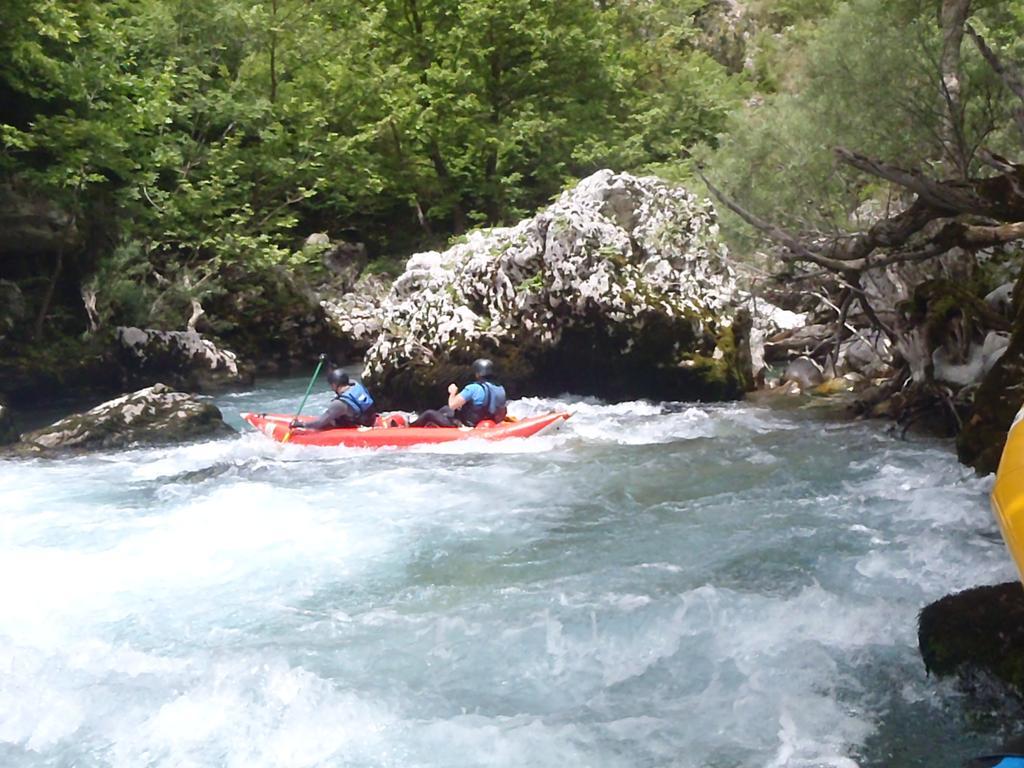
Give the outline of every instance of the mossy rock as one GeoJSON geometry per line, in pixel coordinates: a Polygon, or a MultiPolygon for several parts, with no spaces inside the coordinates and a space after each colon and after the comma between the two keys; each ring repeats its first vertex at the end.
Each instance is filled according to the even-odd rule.
{"type": "Polygon", "coordinates": [[[911,299],[901,305],[901,309],[908,324],[912,327],[924,328],[930,347],[934,349],[944,344],[948,339],[951,323],[958,322],[963,325],[963,331],[969,335],[980,328],[1002,330],[1008,330],[1008,320],[991,308],[968,287],[943,278],[926,281],[917,286],[911,299]]]}
{"type": "Polygon", "coordinates": [[[927,671],[941,677],[955,675],[969,689],[974,685],[979,673],[990,676],[1004,684],[1013,696],[1024,700],[1024,589],[1019,581],[996,585],[978,587],[945,597],[925,607],[919,616],[919,648],[927,671]]]}

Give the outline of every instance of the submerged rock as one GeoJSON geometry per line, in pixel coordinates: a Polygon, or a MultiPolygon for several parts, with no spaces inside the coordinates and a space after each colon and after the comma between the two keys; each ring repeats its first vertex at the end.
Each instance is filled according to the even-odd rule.
{"type": "Polygon", "coordinates": [[[201,391],[242,382],[247,376],[235,353],[221,348],[195,331],[169,331],[121,327],[116,330],[116,338],[121,352],[120,356],[130,382],[146,382],[158,379],[171,380],[175,385],[185,389],[201,391]]]}
{"type": "Polygon", "coordinates": [[[926,670],[939,676],[955,675],[966,689],[975,691],[997,681],[1016,697],[1024,699],[1024,589],[1019,581],[997,585],[977,587],[943,598],[925,607],[919,617],[919,646],[926,670]]]}
{"type": "Polygon", "coordinates": [[[106,402],[88,411],[69,416],[47,427],[24,434],[14,450],[23,454],[42,454],[76,450],[112,449],[138,445],[152,445],[182,442],[202,438],[232,434],[233,430],[223,422],[219,409],[186,393],[175,391],[160,383],[106,402]]]}
{"type": "Polygon", "coordinates": [[[364,377],[375,391],[408,408],[437,403],[448,381],[465,381],[469,362],[483,354],[496,360],[500,378],[513,395],[571,391],[613,399],[637,398],[707,400],[740,397],[750,376],[742,370],[741,351],[749,358],[748,339],[736,339],[732,325],[738,288],[720,239],[712,203],[653,177],[640,178],[604,170],[586,178],[549,208],[513,227],[475,231],[443,253],[429,252],[413,255],[380,308],[381,333],[367,355],[364,377]]]}

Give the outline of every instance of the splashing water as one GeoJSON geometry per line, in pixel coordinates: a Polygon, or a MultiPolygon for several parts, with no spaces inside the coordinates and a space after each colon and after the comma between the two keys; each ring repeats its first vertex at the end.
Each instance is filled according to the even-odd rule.
{"type": "MultiPolygon", "coordinates": [[[[513,402],[515,416],[566,406],[576,414],[559,435],[498,443],[472,441],[400,451],[280,446],[252,432],[214,442],[50,461],[7,460],[0,470],[0,766],[823,766],[930,765],[937,748],[953,758],[987,751],[997,737],[973,727],[953,686],[926,677],[916,649],[916,613],[949,591],[1015,578],[985,500],[991,481],[975,479],[941,442],[893,440],[877,425],[824,422],[807,413],[774,411],[749,405],[619,404],[566,398],[513,402]]],[[[217,400],[235,427],[239,410],[288,411],[305,383],[288,381],[217,400]]]]}

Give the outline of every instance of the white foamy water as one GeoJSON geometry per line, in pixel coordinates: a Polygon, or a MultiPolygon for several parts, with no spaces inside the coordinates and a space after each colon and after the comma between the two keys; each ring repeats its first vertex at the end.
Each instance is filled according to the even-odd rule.
{"type": "MultiPolygon", "coordinates": [[[[953,686],[926,678],[916,648],[916,616],[923,605],[953,590],[1015,578],[985,501],[990,483],[958,465],[947,443],[893,440],[880,424],[844,424],[747,405],[619,404],[565,398],[514,402],[511,411],[521,417],[559,406],[575,413],[562,433],[497,444],[475,441],[405,451],[279,446],[254,433],[206,443],[51,461],[0,461],[0,766],[29,766],[835,766],[930,765],[940,751],[951,763],[993,747],[1000,734],[974,724],[953,686]]],[[[293,381],[217,399],[234,426],[240,410],[288,411],[305,386],[293,381]]]]}

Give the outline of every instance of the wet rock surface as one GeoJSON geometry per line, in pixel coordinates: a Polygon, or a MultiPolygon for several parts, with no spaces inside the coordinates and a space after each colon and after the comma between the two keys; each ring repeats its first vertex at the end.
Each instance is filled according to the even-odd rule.
{"type": "Polygon", "coordinates": [[[1019,581],[995,585],[977,587],[945,597],[925,607],[919,616],[919,646],[925,666],[929,673],[941,676],[956,676],[966,690],[986,689],[995,680],[1017,699],[1024,699],[1024,589],[1019,581]]]}
{"type": "Polygon", "coordinates": [[[155,385],[111,400],[85,412],[71,415],[47,427],[24,434],[11,450],[20,455],[59,454],[64,452],[111,449],[182,442],[203,438],[233,434],[234,430],[224,423],[218,408],[189,394],[175,391],[163,384],[155,385]]]}

